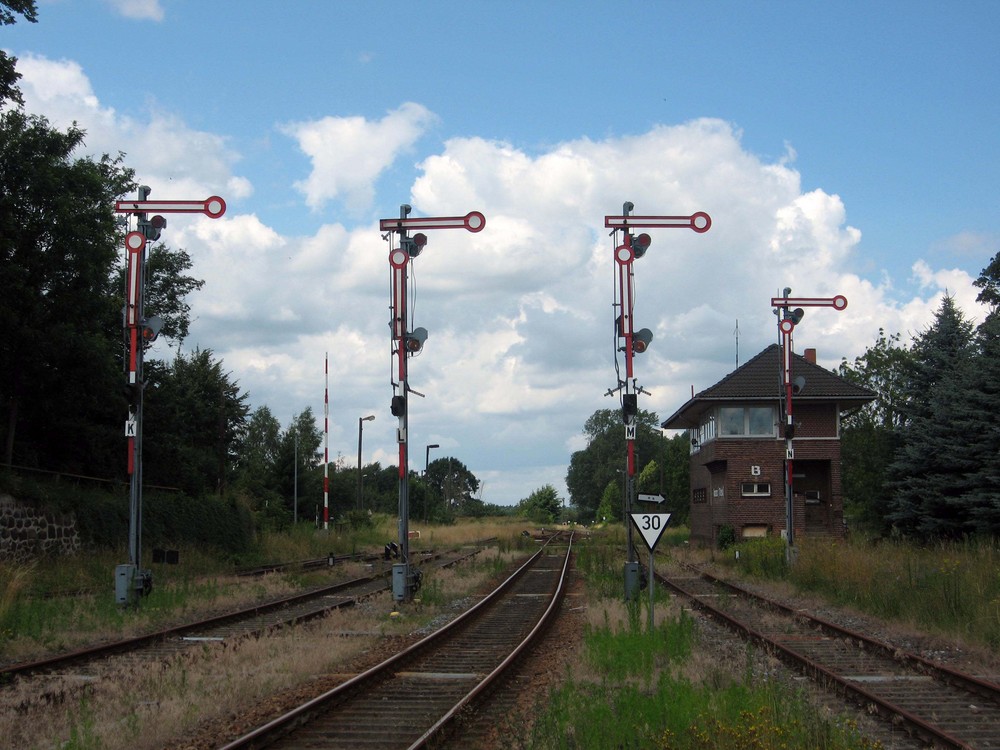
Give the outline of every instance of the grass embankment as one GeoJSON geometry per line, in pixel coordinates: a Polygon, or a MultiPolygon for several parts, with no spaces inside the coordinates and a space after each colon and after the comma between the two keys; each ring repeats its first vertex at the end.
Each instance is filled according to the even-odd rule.
{"type": "MultiPolygon", "coordinates": [[[[70,557],[53,558],[26,565],[0,563],[0,663],[19,662],[45,652],[69,650],[94,642],[152,631],[199,616],[277,597],[283,593],[329,581],[332,573],[341,577],[365,573],[364,565],[351,563],[334,571],[294,572],[255,579],[236,578],[231,558],[191,547],[179,549],[180,565],[145,565],[154,571],[153,591],[134,608],[120,608],[114,600],[114,567],[128,557],[126,551],[96,550],[70,557]],[[80,592],[74,596],[48,596],[60,592],[80,592]]],[[[396,538],[396,518],[375,515],[371,526],[342,533],[318,530],[305,523],[287,533],[263,534],[253,554],[241,557],[241,564],[250,565],[322,558],[330,552],[380,551],[386,542],[396,538]]],[[[494,537],[498,537],[507,550],[525,523],[493,519],[446,526],[413,526],[422,531],[419,539],[411,540],[411,553],[494,537]]]]}
{"type": "Polygon", "coordinates": [[[806,539],[800,543],[795,564],[789,567],[781,539],[747,541],[713,557],[743,575],[772,580],[785,580],[801,591],[817,594],[840,606],[848,606],[875,616],[963,643],[991,649],[995,652],[1000,648],[1000,541],[974,540],[917,547],[903,542],[854,540],[848,543],[834,543],[806,539]]]}
{"type": "MultiPolygon", "coordinates": [[[[424,565],[424,584],[416,600],[391,617],[395,607],[388,593],[316,621],[232,643],[205,643],[157,665],[114,660],[105,665],[109,673],[101,679],[80,681],[71,675],[55,677],[46,686],[48,696],[41,700],[36,687],[22,690],[16,684],[0,691],[0,746],[28,750],[57,747],[61,750],[147,750],[184,745],[203,726],[238,720],[248,709],[307,683],[329,687],[331,679],[362,654],[377,647],[380,638],[407,634],[437,618],[456,615],[450,603],[474,593],[509,567],[513,559],[536,550],[536,543],[519,535],[527,525],[510,520],[461,523],[451,527],[419,527],[423,533],[410,549],[440,548],[495,536],[498,543],[472,560],[445,570],[424,565]]],[[[254,581],[232,579],[227,564],[207,558],[197,561],[194,551],[181,550],[181,564],[157,577],[153,592],[137,608],[124,610],[103,603],[114,599],[110,581],[114,558],[76,561],[83,567],[93,567],[96,578],[105,582],[108,590],[100,595],[47,601],[10,594],[21,617],[15,623],[33,628],[34,636],[20,635],[16,642],[44,643],[68,637],[45,617],[72,629],[78,617],[91,642],[98,637],[114,637],[129,628],[144,630],[161,619],[189,619],[180,614],[230,605],[239,601],[344,577],[343,568],[302,575],[273,574],[254,581]]],[[[265,542],[260,557],[270,561],[311,559],[352,548],[380,549],[395,528],[394,519],[381,519],[366,539],[304,529],[265,542]]],[[[40,579],[63,580],[53,560],[19,573],[20,592],[40,584],[40,579]]],[[[80,573],[80,584],[89,578],[80,573]]],[[[8,607],[7,622],[13,621],[8,607]]]]}
{"type": "MultiPolygon", "coordinates": [[[[872,748],[849,723],[822,716],[789,686],[761,677],[748,653],[725,657],[701,649],[693,621],[665,594],[657,595],[653,631],[649,633],[646,591],[632,608],[621,603],[623,533],[620,525],[579,546],[578,566],[586,577],[588,626],[579,663],[536,714],[531,727],[512,726],[507,734],[512,748],[673,748],[769,750],[773,748],[872,748]]],[[[26,747],[137,749],[160,747],[194,727],[208,709],[220,716],[294,685],[338,669],[381,636],[404,633],[441,614],[450,603],[499,573],[516,553],[523,524],[507,519],[422,528],[411,548],[439,547],[492,537],[500,538],[500,549],[460,569],[426,576],[421,603],[390,619],[391,600],[232,647],[197,649],[154,672],[144,669],[82,692],[54,685],[53,694],[65,696],[61,704],[31,707],[7,691],[17,710],[0,710],[0,733],[26,747]]],[[[711,556],[745,575],[779,580],[879,615],[995,647],[1000,623],[1000,570],[996,545],[967,543],[920,550],[900,544],[801,545],[796,565],[789,570],[780,541],[740,544],[738,562],[734,548],[711,556]]],[[[254,583],[231,578],[232,562],[182,548],[180,566],[158,566],[153,594],[132,610],[114,606],[111,574],[122,555],[107,553],[25,567],[0,567],[0,648],[52,648],[70,639],[69,628],[85,643],[130,630],[148,630],[165,620],[186,618],[187,612],[228,606],[329,578],[328,573],[270,576],[254,583]],[[47,601],[28,592],[105,586],[102,594],[47,601]]],[[[372,528],[349,535],[319,532],[307,527],[261,539],[253,562],[287,561],[380,547],[395,536],[395,519],[381,517],[372,528]]],[[[668,529],[658,548],[665,553],[686,538],[685,529],[668,529]]]]}
{"type": "MultiPolygon", "coordinates": [[[[580,661],[570,671],[563,685],[551,695],[530,729],[509,728],[518,748],[601,750],[612,748],[699,750],[768,750],[788,747],[815,750],[842,750],[880,747],[861,736],[849,721],[824,717],[795,689],[754,674],[748,655],[746,665],[725,664],[719,654],[700,651],[695,624],[674,599],[660,590],[655,599],[653,633],[648,627],[648,595],[644,592],[635,605],[622,604],[622,546],[593,543],[580,545],[576,564],[586,578],[588,624],[580,661]]],[[[674,531],[675,542],[687,534],[683,531],[674,531]]]]}

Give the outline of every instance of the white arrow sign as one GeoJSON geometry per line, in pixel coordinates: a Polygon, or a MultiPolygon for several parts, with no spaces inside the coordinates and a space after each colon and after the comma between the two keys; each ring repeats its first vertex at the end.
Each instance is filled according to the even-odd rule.
{"type": "Polygon", "coordinates": [[[657,514],[643,513],[631,513],[632,520],[642,535],[650,551],[652,552],[666,527],[671,515],[670,513],[661,513],[657,514]]]}
{"type": "Polygon", "coordinates": [[[663,503],[665,499],[662,495],[655,494],[644,494],[640,493],[638,496],[638,500],[642,502],[663,503]]]}

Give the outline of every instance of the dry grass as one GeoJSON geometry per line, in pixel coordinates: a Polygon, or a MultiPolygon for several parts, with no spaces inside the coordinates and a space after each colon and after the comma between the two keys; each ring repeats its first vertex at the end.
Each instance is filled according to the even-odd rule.
{"type": "Polygon", "coordinates": [[[203,721],[220,722],[254,704],[306,683],[338,672],[385,636],[405,634],[432,621],[448,619],[459,611],[451,602],[470,596],[494,576],[496,568],[509,563],[515,554],[488,550],[472,562],[444,570],[425,566],[425,590],[438,592],[400,609],[398,617],[388,592],[349,610],[338,610],[320,621],[229,644],[211,644],[157,665],[115,659],[97,680],[86,682],[65,675],[47,685],[51,699],[39,700],[36,685],[0,690],[0,733],[5,747],[122,750],[140,750],[175,746],[179,738],[189,734],[203,721]]]}
{"type": "Polygon", "coordinates": [[[462,519],[455,524],[436,526],[410,521],[410,531],[420,531],[420,537],[411,541],[411,549],[425,549],[443,545],[457,545],[468,544],[474,541],[488,539],[509,540],[515,538],[524,530],[532,530],[537,526],[525,519],[488,517],[483,519],[462,519]]]}

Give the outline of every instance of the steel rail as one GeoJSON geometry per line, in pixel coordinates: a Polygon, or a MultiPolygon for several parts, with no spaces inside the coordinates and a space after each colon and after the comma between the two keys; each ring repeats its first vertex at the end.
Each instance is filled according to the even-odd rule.
{"type": "MultiPolygon", "coordinates": [[[[349,597],[352,590],[372,585],[383,579],[387,580],[392,572],[387,570],[326,586],[207,618],[112,642],[86,647],[69,652],[15,664],[0,666],[0,684],[10,683],[14,677],[27,675],[99,658],[152,647],[173,638],[180,638],[197,632],[267,615],[340,593],[349,597]]],[[[362,591],[355,597],[318,607],[311,613],[295,614],[282,620],[251,630],[258,632],[297,621],[301,622],[321,615],[330,610],[353,605],[356,601],[388,589],[388,583],[374,591],[362,591]]],[[[424,562],[444,556],[438,552],[424,562]]],[[[464,559],[476,553],[470,553],[459,558],[464,559]]]]}
{"type": "MultiPolygon", "coordinates": [[[[938,747],[971,750],[973,746],[897,704],[830,669],[804,654],[789,647],[705,601],[699,594],[688,590],[677,582],[657,573],[657,580],[691,600],[697,607],[733,630],[804,671],[826,687],[834,689],[867,707],[874,708],[880,716],[891,721],[902,719],[920,739],[938,747]]],[[[698,570],[698,575],[709,582],[722,586],[747,599],[759,602],[796,619],[816,624],[825,630],[853,642],[874,646],[886,656],[897,662],[901,661],[896,650],[876,640],[791,608],[698,570]]],[[[992,683],[966,675],[979,687],[985,686],[991,689],[993,700],[997,695],[997,687],[992,683]]],[[[921,659],[919,660],[936,668],[941,666],[921,659]]],[[[952,669],[950,673],[961,674],[952,669]]]]}
{"type": "Polygon", "coordinates": [[[956,670],[948,666],[926,658],[918,654],[903,651],[871,636],[848,629],[814,614],[806,614],[771,598],[748,590],[732,582],[720,578],[708,572],[689,565],[691,570],[707,580],[722,586],[738,595],[747,596],[764,603],[774,610],[790,616],[805,619],[831,635],[847,638],[861,643],[895,660],[922,670],[946,682],[1000,704],[1000,684],[956,670]]]}
{"type": "MultiPolygon", "coordinates": [[[[447,624],[374,666],[258,727],[225,745],[218,750],[243,750],[265,746],[309,723],[318,712],[347,698],[363,688],[390,679],[395,670],[425,652],[432,650],[466,625],[472,623],[498,601],[534,566],[541,556],[547,553],[548,541],[487,596],[447,624]]],[[[451,709],[448,721],[439,720],[435,723],[444,726],[459,712],[451,709]]],[[[569,559],[568,547],[559,581],[564,581],[566,564],[569,559]]],[[[422,736],[413,747],[418,747],[427,742],[427,737],[422,736]]],[[[537,623],[531,630],[536,634],[541,631],[537,623]]],[[[553,610],[551,605],[546,610],[546,616],[553,610]]]]}
{"type": "Polygon", "coordinates": [[[563,598],[573,539],[570,534],[569,544],[555,592],[548,606],[540,619],[528,634],[506,658],[477,685],[419,738],[406,750],[417,750],[423,747],[434,737],[440,735],[449,724],[454,721],[458,714],[498,681],[517,660],[535,641],[555,616],[563,598]]]}

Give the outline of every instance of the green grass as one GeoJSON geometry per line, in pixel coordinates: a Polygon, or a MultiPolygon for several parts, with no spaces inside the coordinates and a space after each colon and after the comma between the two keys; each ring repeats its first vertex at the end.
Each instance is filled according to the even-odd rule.
{"type": "Polygon", "coordinates": [[[731,685],[721,689],[676,678],[664,673],[651,688],[610,681],[599,684],[568,684],[555,691],[546,703],[548,707],[521,742],[524,748],[544,747],[553,750],[604,750],[608,748],[692,750],[773,750],[795,748],[806,750],[873,750],[881,745],[864,738],[847,722],[838,723],[822,718],[799,696],[777,686],[750,688],[740,685],[731,685]]]}
{"type": "MultiPolygon", "coordinates": [[[[612,623],[609,610],[622,612],[622,547],[613,534],[611,544],[582,544],[577,555],[577,567],[587,579],[588,609],[604,608],[604,622],[590,627],[584,638],[583,663],[545,702],[531,728],[507,727],[512,748],[545,748],[553,750],[660,749],[693,750],[773,750],[795,748],[814,750],[873,750],[881,746],[862,737],[849,721],[825,718],[794,689],[774,681],[756,681],[748,668],[742,678],[711,667],[685,667],[696,649],[697,637],[693,621],[684,612],[661,620],[651,631],[647,625],[648,599],[645,593],[626,607],[623,623],[612,623]]],[[[666,595],[659,595],[654,607],[665,605],[666,595]]]]}
{"type": "Polygon", "coordinates": [[[745,542],[716,555],[717,559],[749,576],[775,580],[787,580],[801,590],[822,595],[835,604],[854,607],[878,617],[905,623],[955,639],[960,639],[993,649],[1000,648],[1000,540],[972,540],[919,547],[900,542],[856,539],[843,543],[801,540],[793,566],[786,563],[784,546],[779,538],[745,542]]]}

